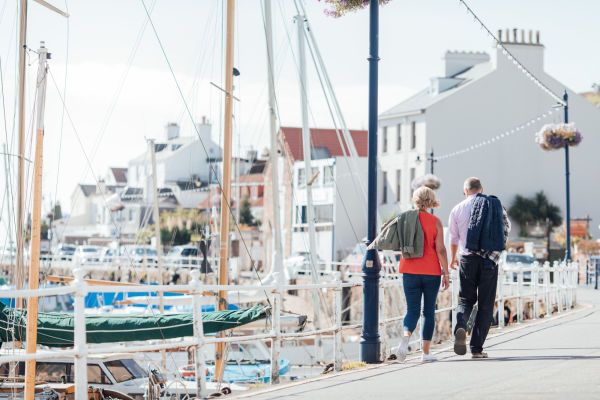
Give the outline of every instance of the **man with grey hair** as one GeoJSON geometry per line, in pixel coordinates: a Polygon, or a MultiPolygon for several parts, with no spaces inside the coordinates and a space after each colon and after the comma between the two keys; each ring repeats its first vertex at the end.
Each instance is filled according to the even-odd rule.
{"type": "MultiPolygon", "coordinates": [[[[502,251],[497,249],[491,250],[481,249],[473,250],[467,249],[467,238],[470,227],[474,202],[478,196],[482,197],[483,189],[481,182],[478,178],[472,177],[466,180],[464,184],[464,191],[465,199],[454,207],[450,214],[449,225],[451,259],[450,268],[455,269],[460,265],[459,273],[460,279],[459,300],[457,310],[454,351],[459,355],[466,355],[466,329],[474,304],[478,304],[477,313],[471,336],[470,347],[473,358],[487,358],[487,353],[483,352],[483,346],[492,322],[498,275],[498,264],[502,251]]],[[[505,233],[502,239],[506,242],[511,227],[506,212],[502,206],[503,227],[497,227],[505,233]]],[[[489,195],[499,204],[499,199],[489,195]]],[[[489,235],[488,231],[483,233],[489,235]]]]}

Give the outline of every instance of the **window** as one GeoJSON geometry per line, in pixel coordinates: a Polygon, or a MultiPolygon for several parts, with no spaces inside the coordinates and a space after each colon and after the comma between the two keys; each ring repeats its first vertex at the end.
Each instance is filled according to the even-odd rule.
{"type": "Polygon", "coordinates": [[[67,382],[67,378],[69,375],[67,371],[67,363],[51,362],[38,362],[36,365],[36,380],[55,383],[67,382]]]}
{"type": "Polygon", "coordinates": [[[401,151],[402,147],[402,136],[401,138],[402,124],[400,123],[398,124],[397,125],[397,134],[396,149],[397,151],[401,151]]]}
{"type": "Polygon", "coordinates": [[[400,202],[401,200],[401,180],[402,174],[400,169],[396,170],[396,202],[400,202]]]}
{"type": "Polygon", "coordinates": [[[318,205],[314,207],[315,209],[315,220],[318,222],[333,222],[333,204],[328,204],[324,205],[318,205]]]}
{"type": "Polygon", "coordinates": [[[296,224],[303,224],[307,223],[307,216],[306,214],[307,208],[304,204],[304,206],[296,206],[296,224]]]}
{"type": "Polygon", "coordinates": [[[334,179],[334,175],[333,166],[325,166],[324,168],[323,181],[324,186],[329,186],[333,185],[334,179]]]}
{"type": "Polygon", "coordinates": [[[387,172],[383,172],[382,185],[382,204],[386,204],[387,202],[387,172]]]}
{"type": "MultiPolygon", "coordinates": [[[[112,384],[108,378],[99,365],[87,364],[87,377],[88,383],[103,384],[112,384]]],[[[73,382],[75,377],[69,377],[69,382],[73,382]]]]}
{"type": "Polygon", "coordinates": [[[128,219],[129,221],[133,221],[133,211],[134,210],[130,209],[128,211],[128,219]]]}
{"type": "Polygon", "coordinates": [[[387,151],[388,138],[387,135],[387,127],[383,127],[382,134],[382,153],[386,153],[387,151]]]}
{"type": "Polygon", "coordinates": [[[145,377],[144,372],[138,364],[134,360],[128,359],[121,360],[108,361],[104,363],[117,382],[122,382],[134,379],[145,377]]]}
{"type": "Polygon", "coordinates": [[[416,122],[414,121],[412,122],[411,123],[411,149],[415,149],[416,147],[416,122]]]}
{"type": "Polygon", "coordinates": [[[415,178],[416,171],[415,168],[411,168],[410,171],[410,177],[411,195],[411,199],[414,192],[414,189],[412,189],[412,183],[415,178]]]}
{"type": "Polygon", "coordinates": [[[298,186],[301,186],[305,184],[306,182],[305,170],[303,168],[299,168],[298,171],[298,176],[297,178],[298,182],[298,186]]]}

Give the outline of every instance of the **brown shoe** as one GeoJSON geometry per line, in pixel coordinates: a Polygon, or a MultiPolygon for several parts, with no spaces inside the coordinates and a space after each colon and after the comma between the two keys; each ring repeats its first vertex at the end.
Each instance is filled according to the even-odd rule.
{"type": "Polygon", "coordinates": [[[458,355],[465,355],[467,351],[466,344],[466,333],[465,329],[461,328],[458,328],[455,333],[454,350],[454,352],[458,355]]]}
{"type": "Polygon", "coordinates": [[[472,356],[473,359],[477,359],[488,358],[488,354],[484,352],[480,352],[482,353],[473,353],[472,356]]]}

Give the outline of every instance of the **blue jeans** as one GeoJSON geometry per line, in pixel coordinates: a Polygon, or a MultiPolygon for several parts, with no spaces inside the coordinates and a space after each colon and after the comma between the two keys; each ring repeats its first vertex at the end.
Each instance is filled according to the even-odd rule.
{"type": "Polygon", "coordinates": [[[407,312],[404,321],[404,329],[412,333],[415,329],[422,310],[423,316],[421,334],[422,340],[432,340],[435,323],[435,313],[436,301],[441,281],[441,276],[434,275],[406,274],[403,274],[403,285],[407,306],[407,312]],[[423,305],[421,309],[422,302],[423,298],[423,305]]]}

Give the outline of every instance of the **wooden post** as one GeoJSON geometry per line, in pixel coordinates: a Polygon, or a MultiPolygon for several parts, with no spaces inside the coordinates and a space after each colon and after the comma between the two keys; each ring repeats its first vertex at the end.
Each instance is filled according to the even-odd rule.
{"type": "MultiPolygon", "coordinates": [[[[34,167],[34,185],[32,219],[31,250],[29,276],[29,289],[39,289],[39,266],[41,223],[42,189],[42,167],[43,149],[45,97],[46,91],[47,57],[48,53],[42,41],[38,50],[39,58],[39,63],[37,83],[37,114],[36,145],[34,167]]],[[[38,296],[28,298],[27,307],[26,354],[36,353],[37,337],[38,296]]],[[[25,385],[25,400],[33,400],[35,392],[35,380],[36,360],[28,360],[26,364],[25,385]]]]}
{"type": "MultiPolygon", "coordinates": [[[[231,171],[232,145],[233,91],[234,28],[234,22],[235,0],[227,0],[226,54],[225,79],[225,105],[224,128],[224,145],[223,160],[220,227],[219,254],[219,285],[224,285],[228,284],[228,266],[230,211],[231,171]]],[[[218,382],[221,378],[224,370],[224,355],[225,343],[216,343],[215,378],[218,382]]],[[[227,291],[218,290],[218,310],[227,310],[227,291]]],[[[224,337],[224,332],[220,332],[218,337],[224,337]]]]}

